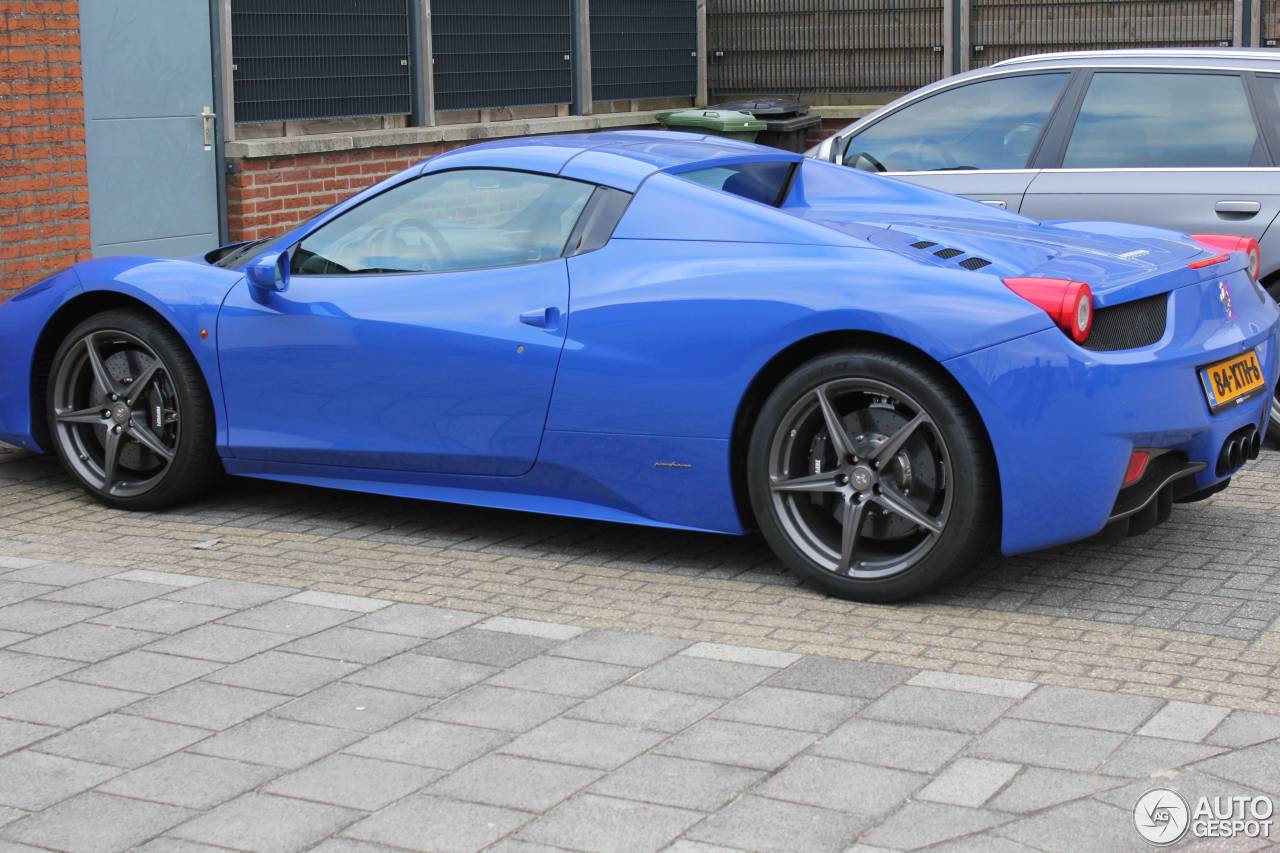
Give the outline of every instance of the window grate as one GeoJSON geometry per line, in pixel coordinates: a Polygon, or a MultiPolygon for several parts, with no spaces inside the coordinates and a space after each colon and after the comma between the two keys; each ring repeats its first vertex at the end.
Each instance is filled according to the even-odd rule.
{"type": "Polygon", "coordinates": [[[435,105],[437,110],[468,110],[571,103],[573,99],[572,20],[570,0],[432,0],[432,39],[434,63],[435,105]]]}
{"type": "Polygon", "coordinates": [[[592,97],[599,101],[695,96],[697,92],[697,23],[696,0],[591,0],[592,97]]]}
{"type": "Polygon", "coordinates": [[[378,115],[407,115],[413,111],[411,15],[408,0],[232,0],[232,53],[236,122],[256,122],[343,118],[378,115]]]}

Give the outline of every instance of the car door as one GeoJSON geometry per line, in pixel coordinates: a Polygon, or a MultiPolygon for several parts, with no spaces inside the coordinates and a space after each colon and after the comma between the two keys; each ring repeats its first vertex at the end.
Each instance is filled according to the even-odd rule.
{"type": "Polygon", "coordinates": [[[1070,130],[1064,134],[1052,168],[1044,168],[1029,186],[1022,212],[1037,219],[1087,219],[1127,221],[1192,233],[1226,233],[1261,238],[1280,210],[1280,184],[1264,134],[1260,132],[1246,77],[1229,71],[1165,71],[1147,70],[1102,70],[1092,73],[1070,130]]]}
{"type": "Polygon", "coordinates": [[[964,83],[917,100],[852,133],[840,159],[846,166],[884,173],[927,187],[961,195],[1016,212],[1035,173],[1030,166],[1056,108],[1071,78],[1070,71],[1011,74],[964,83]]]}
{"type": "Polygon", "coordinates": [[[228,297],[219,320],[219,345],[231,451],[238,459],[443,473],[512,476],[527,472],[536,460],[566,328],[569,292],[564,247],[595,186],[546,175],[487,169],[464,169],[425,175],[387,190],[316,229],[291,248],[291,274],[286,291],[261,298],[243,282],[228,297]]]}

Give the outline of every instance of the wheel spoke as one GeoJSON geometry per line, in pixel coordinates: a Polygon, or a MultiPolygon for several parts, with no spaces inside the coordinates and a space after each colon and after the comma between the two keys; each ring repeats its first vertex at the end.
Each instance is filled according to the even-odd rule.
{"type": "Polygon", "coordinates": [[[110,495],[116,485],[118,464],[122,448],[121,434],[112,429],[108,429],[104,445],[103,478],[103,491],[110,495]]]}
{"type": "Polygon", "coordinates": [[[126,430],[129,436],[152,452],[159,456],[167,462],[171,461],[174,457],[174,451],[164,445],[156,435],[147,427],[135,422],[126,430]]]}
{"type": "Polygon", "coordinates": [[[105,421],[103,407],[91,407],[87,409],[59,411],[55,411],[55,419],[60,423],[85,424],[102,425],[105,421]]]}
{"type": "Polygon", "coordinates": [[[843,504],[841,516],[842,532],[841,556],[837,570],[840,575],[849,574],[859,542],[868,502],[848,500],[843,504]]]}
{"type": "Polygon", "coordinates": [[[826,493],[841,491],[835,480],[834,474],[828,472],[791,479],[773,481],[771,487],[774,491],[791,492],[826,493]]]}
{"type": "Polygon", "coordinates": [[[853,449],[843,422],[827,395],[826,390],[827,386],[821,386],[814,390],[833,447],[838,457],[842,462],[853,456],[853,449]]]}
{"type": "Polygon", "coordinates": [[[132,406],[137,404],[139,400],[145,393],[149,385],[156,379],[162,368],[159,360],[155,360],[138,375],[131,384],[126,387],[127,401],[128,405],[132,406]]]}
{"type": "Polygon", "coordinates": [[[119,395],[120,393],[105,366],[97,349],[95,340],[97,335],[91,334],[84,339],[88,360],[93,374],[97,383],[103,392],[108,395],[119,395]]]}
{"type": "Polygon", "coordinates": [[[882,468],[887,465],[921,426],[929,422],[929,418],[922,412],[901,428],[876,449],[873,455],[873,460],[878,468],[882,468]]]}
{"type": "Polygon", "coordinates": [[[934,535],[940,534],[943,528],[941,520],[927,515],[912,504],[907,497],[888,487],[882,483],[880,493],[872,498],[879,506],[916,524],[934,535]]]}

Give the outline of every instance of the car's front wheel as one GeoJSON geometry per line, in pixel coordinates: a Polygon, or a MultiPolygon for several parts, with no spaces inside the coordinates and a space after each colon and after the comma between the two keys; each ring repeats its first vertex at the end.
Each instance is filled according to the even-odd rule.
{"type": "Polygon", "coordinates": [[[66,468],[94,498],[114,507],[136,510],[160,509],[180,503],[204,492],[221,470],[214,446],[214,419],[209,394],[195,359],[174,331],[158,319],[140,311],[120,310],[101,313],[82,322],[66,337],[54,356],[46,393],[48,426],[55,450],[66,468]]]}
{"type": "Polygon", "coordinates": [[[918,594],[985,555],[994,534],[996,478],[982,425],[958,392],[922,364],[892,353],[851,351],[822,356],[799,367],[779,385],[765,403],[755,425],[748,453],[748,485],[753,509],[762,532],[782,561],[799,576],[834,596],[867,601],[891,601],[918,594]]]}

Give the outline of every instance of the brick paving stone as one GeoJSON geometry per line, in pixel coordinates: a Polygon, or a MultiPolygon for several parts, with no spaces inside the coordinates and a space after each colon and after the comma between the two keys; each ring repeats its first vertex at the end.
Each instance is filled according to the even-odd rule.
{"type": "Polygon", "coordinates": [[[427,639],[437,638],[479,621],[482,617],[475,614],[421,605],[399,603],[349,622],[348,626],[352,628],[407,635],[427,639]]]}
{"type": "Polygon", "coordinates": [[[298,636],[304,636],[337,626],[357,618],[357,613],[346,610],[302,604],[286,600],[277,600],[246,610],[242,610],[220,619],[219,624],[298,636]]]}
{"type": "Polygon", "coordinates": [[[282,853],[305,849],[361,817],[361,812],[332,806],[263,794],[251,793],[233,800],[172,830],[172,834],[178,837],[217,846],[271,853],[282,853]]]}
{"type": "Polygon", "coordinates": [[[207,681],[263,691],[299,696],[320,688],[358,670],[359,665],[286,652],[268,651],[220,669],[204,678],[207,681]]]}
{"type": "Polygon", "coordinates": [[[508,755],[488,755],[476,760],[429,787],[425,793],[452,799],[535,812],[545,812],[594,781],[601,775],[601,771],[508,755]]]}
{"type": "Polygon", "coordinates": [[[525,661],[501,672],[490,679],[488,683],[498,686],[584,698],[589,697],[603,689],[624,680],[635,673],[635,669],[604,663],[549,656],[540,656],[525,661]]]}
{"type": "Polygon", "coordinates": [[[1009,820],[1006,816],[980,810],[929,802],[912,802],[862,837],[866,843],[904,850],[914,850],[994,827],[1009,820]]]}
{"type": "Polygon", "coordinates": [[[66,727],[82,723],[108,712],[116,710],[143,697],[139,694],[58,679],[53,679],[18,691],[0,698],[0,717],[41,724],[66,727]]]}
{"type": "Polygon", "coordinates": [[[553,640],[488,630],[478,630],[474,627],[459,630],[439,639],[428,641],[414,650],[418,653],[429,656],[464,661],[498,667],[508,667],[538,655],[555,645],[553,640]]]}
{"type": "Polygon", "coordinates": [[[510,732],[522,732],[527,731],[574,707],[578,700],[570,697],[497,687],[482,684],[470,688],[432,706],[421,715],[425,718],[510,732]]]}
{"type": "Polygon", "coordinates": [[[320,688],[302,697],[277,708],[272,712],[276,716],[321,725],[368,733],[377,732],[426,708],[433,701],[425,697],[349,683],[335,683],[320,688]]]}
{"type": "Polygon", "coordinates": [[[0,834],[5,838],[49,848],[90,853],[112,853],[136,848],[138,844],[186,819],[191,812],[178,807],[123,798],[95,792],[87,792],[61,802],[46,810],[5,827],[0,834]]]}
{"type": "Polygon", "coordinates": [[[1119,776],[1155,778],[1168,775],[1172,771],[1191,763],[1224,753],[1224,748],[1183,742],[1173,742],[1163,739],[1135,736],[1126,740],[1098,769],[1100,773],[1119,776]]]}
{"type": "Polygon", "coordinates": [[[851,813],[863,817],[872,817],[888,811],[904,802],[928,782],[930,777],[922,774],[815,756],[800,756],[757,788],[755,793],[773,798],[851,813]]]}
{"type": "Polygon", "coordinates": [[[1233,747],[1242,747],[1280,738],[1280,716],[1266,715],[1237,710],[1232,712],[1205,740],[1209,744],[1233,747]]]}
{"type": "Polygon", "coordinates": [[[651,804],[591,795],[581,795],[566,802],[530,824],[520,831],[521,838],[567,848],[597,851],[601,853],[644,853],[661,850],[703,816],[696,812],[651,804]]]}
{"type": "Polygon", "coordinates": [[[416,647],[422,643],[421,638],[342,627],[336,627],[289,643],[280,649],[284,651],[364,664],[376,663],[416,647]]]}
{"type": "Polygon", "coordinates": [[[665,740],[662,734],[633,728],[581,720],[555,719],[519,736],[503,747],[503,751],[510,754],[604,770],[612,770],[665,740]]]}
{"type": "Polygon", "coordinates": [[[42,596],[47,600],[115,609],[157,597],[174,590],[176,587],[152,583],[142,583],[114,577],[104,577],[69,587],[59,588],[42,596]]]}
{"type": "Polygon", "coordinates": [[[576,626],[507,617],[492,617],[474,624],[477,629],[519,634],[553,640],[567,640],[584,633],[583,629],[576,626]]]}
{"type": "Polygon", "coordinates": [[[345,752],[357,755],[419,765],[426,767],[451,770],[461,766],[497,748],[510,739],[508,734],[491,730],[430,720],[410,719],[401,722],[351,745],[345,752]]]}
{"type": "Polygon", "coordinates": [[[661,746],[658,751],[663,754],[765,770],[772,770],[780,767],[815,741],[816,736],[810,733],[720,720],[705,720],[685,730],[661,746]]]}
{"type": "Polygon", "coordinates": [[[351,595],[338,594],[314,590],[309,590],[288,597],[285,601],[300,604],[366,613],[372,612],[391,606],[392,602],[351,595]]]}
{"type": "Polygon", "coordinates": [[[461,802],[416,794],[346,829],[345,835],[358,839],[382,843],[409,850],[479,850],[516,830],[531,818],[530,814],[513,810],[461,802]]]}
{"type": "Polygon", "coordinates": [[[1010,713],[1009,717],[1124,732],[1132,732],[1149,720],[1163,704],[1159,699],[1107,693],[1097,691],[1047,686],[1040,688],[1010,713]]]}
{"type": "Polygon", "coordinates": [[[10,647],[14,652],[35,654],[87,663],[97,662],[161,638],[161,634],[111,626],[79,623],[50,631],[10,647]]]}
{"type": "Polygon", "coordinates": [[[111,568],[80,563],[45,563],[13,571],[5,575],[5,581],[27,582],[66,587],[88,582],[114,574],[117,570],[111,568]]]}
{"type": "Polygon", "coordinates": [[[16,603],[33,599],[51,592],[57,591],[59,587],[49,585],[10,581],[0,579],[0,607],[6,606],[16,603]]]}
{"type": "Polygon", "coordinates": [[[277,768],[184,752],[174,754],[112,779],[101,786],[100,790],[126,797],[171,804],[198,810],[207,810],[261,785],[284,771],[277,768]]]}
{"type": "Polygon", "coordinates": [[[1050,768],[1084,771],[1096,770],[1126,739],[1120,734],[1073,727],[1014,719],[999,722],[973,742],[967,752],[973,756],[1050,768]]]}
{"type": "Polygon", "coordinates": [[[182,589],[168,594],[167,599],[202,605],[239,610],[263,604],[296,593],[293,588],[249,582],[215,579],[186,589],[182,589]]]}
{"type": "Polygon", "coordinates": [[[1231,711],[1227,709],[1195,703],[1170,701],[1137,731],[1138,735],[1195,742],[1200,742],[1222,723],[1231,711]]]}
{"type": "Polygon", "coordinates": [[[701,642],[682,650],[680,654],[691,656],[767,667],[782,668],[800,660],[802,656],[793,653],[746,647],[719,643],[701,642]]]}
{"type": "Polygon", "coordinates": [[[500,670],[494,667],[410,653],[404,653],[370,666],[350,676],[348,680],[363,685],[412,693],[423,696],[439,698],[447,697],[481,681],[500,670]]]}
{"type": "Polygon", "coordinates": [[[104,624],[168,634],[174,634],[210,622],[235,612],[231,609],[164,599],[153,599],[101,614],[89,620],[92,624],[104,624]]]}
{"type": "Polygon", "coordinates": [[[686,834],[690,839],[727,847],[781,853],[791,853],[796,850],[815,851],[838,851],[847,848],[865,824],[861,818],[801,804],[788,803],[747,795],[705,820],[686,834]]]}
{"type": "Polygon", "coordinates": [[[864,698],[877,698],[894,686],[908,679],[914,674],[913,670],[902,667],[855,661],[844,661],[827,658],[806,657],[769,678],[769,686],[807,690],[864,698]]]}
{"type": "Polygon", "coordinates": [[[11,693],[57,677],[83,667],[80,662],[56,659],[37,655],[5,650],[0,652],[0,693],[11,693]]]}
{"type": "Polygon", "coordinates": [[[143,570],[133,570],[112,575],[111,577],[118,580],[131,581],[174,587],[186,588],[208,582],[211,578],[166,572],[143,570]]]}
{"type": "Polygon", "coordinates": [[[917,799],[930,802],[975,808],[983,806],[1017,775],[1021,768],[1019,765],[978,759],[960,758],[948,766],[917,794],[917,799]]]}
{"type": "Polygon", "coordinates": [[[662,661],[629,680],[633,686],[689,693],[723,699],[729,699],[741,695],[766,679],[776,671],[772,668],[719,660],[682,656],[675,656],[662,661]]]}
{"type": "Polygon", "coordinates": [[[441,775],[441,771],[400,763],[340,754],[333,755],[277,779],[262,790],[267,793],[325,803],[366,811],[376,811],[426,786],[441,775]]]}
{"type": "Polygon", "coordinates": [[[288,696],[204,682],[191,682],[135,703],[127,708],[125,712],[159,720],[217,730],[223,730],[288,701],[288,696]]]}
{"type": "Polygon", "coordinates": [[[1114,827],[1132,823],[1132,814],[1097,801],[1083,800],[1061,805],[998,828],[996,833],[1012,840],[1052,853],[1087,850],[1103,853],[1135,850],[1134,836],[1115,832],[1114,827]]]}
{"type": "Polygon", "coordinates": [[[118,774],[118,768],[28,751],[23,751],[0,757],[0,805],[27,810],[43,809],[90,788],[118,774]]]}
{"type": "Polygon", "coordinates": [[[290,769],[300,767],[352,743],[360,737],[357,733],[271,717],[257,717],[196,744],[191,750],[200,754],[290,769]]]}
{"type": "Polygon", "coordinates": [[[926,773],[936,772],[963,748],[969,739],[965,735],[937,730],[918,728],[876,721],[854,719],[842,725],[815,746],[814,753],[834,758],[926,773]]]}
{"type": "Polygon", "coordinates": [[[105,608],[94,607],[50,601],[28,599],[3,606],[0,610],[0,629],[33,634],[40,634],[82,621],[106,612],[105,608]]]}
{"type": "Polygon", "coordinates": [[[13,720],[0,719],[0,756],[9,753],[57,734],[62,730],[56,727],[40,725],[13,720]]]}
{"type": "Polygon", "coordinates": [[[208,730],[119,714],[108,714],[41,743],[35,748],[42,752],[94,763],[127,768],[135,768],[182,749],[209,736],[208,730]]]}
{"type": "Polygon", "coordinates": [[[764,771],[653,754],[645,754],[636,758],[594,784],[589,790],[593,793],[625,799],[711,812],[722,808],[763,777],[764,771]]]}
{"type": "Polygon", "coordinates": [[[1023,771],[987,805],[1005,812],[1029,813],[1074,800],[1081,799],[1123,785],[1123,780],[1084,773],[1035,767],[1027,767],[1023,771]]]}
{"type": "Polygon", "coordinates": [[[1273,742],[1243,748],[1229,754],[1207,759],[1195,765],[1196,769],[1244,786],[1251,789],[1265,792],[1273,796],[1280,796],[1280,743],[1273,742]]]}
{"type": "Polygon", "coordinates": [[[220,663],[151,652],[144,650],[133,650],[89,666],[78,668],[66,675],[67,680],[147,694],[158,694],[206,675],[223,667],[220,663]]]}
{"type": "Polygon", "coordinates": [[[207,624],[183,631],[152,643],[147,648],[152,651],[226,663],[234,663],[280,645],[292,638],[287,634],[263,631],[218,624],[207,624]]]}
{"type": "Polygon", "coordinates": [[[865,704],[865,700],[819,694],[811,692],[764,686],[759,686],[720,708],[712,715],[718,718],[754,724],[822,733],[827,733],[848,719],[865,704]]]}
{"type": "Polygon", "coordinates": [[[566,714],[575,718],[666,732],[677,732],[695,723],[721,706],[721,700],[708,697],[622,684],[608,689],[572,708],[566,714]]]}
{"type": "Polygon", "coordinates": [[[996,696],[947,690],[931,689],[903,685],[892,689],[859,712],[859,716],[872,719],[976,734],[984,730],[1014,704],[1014,700],[996,696]]]}
{"type": "Polygon", "coordinates": [[[600,630],[588,632],[558,646],[555,651],[556,655],[624,666],[639,667],[651,666],[687,647],[689,643],[665,637],[617,631],[600,630]]]}

